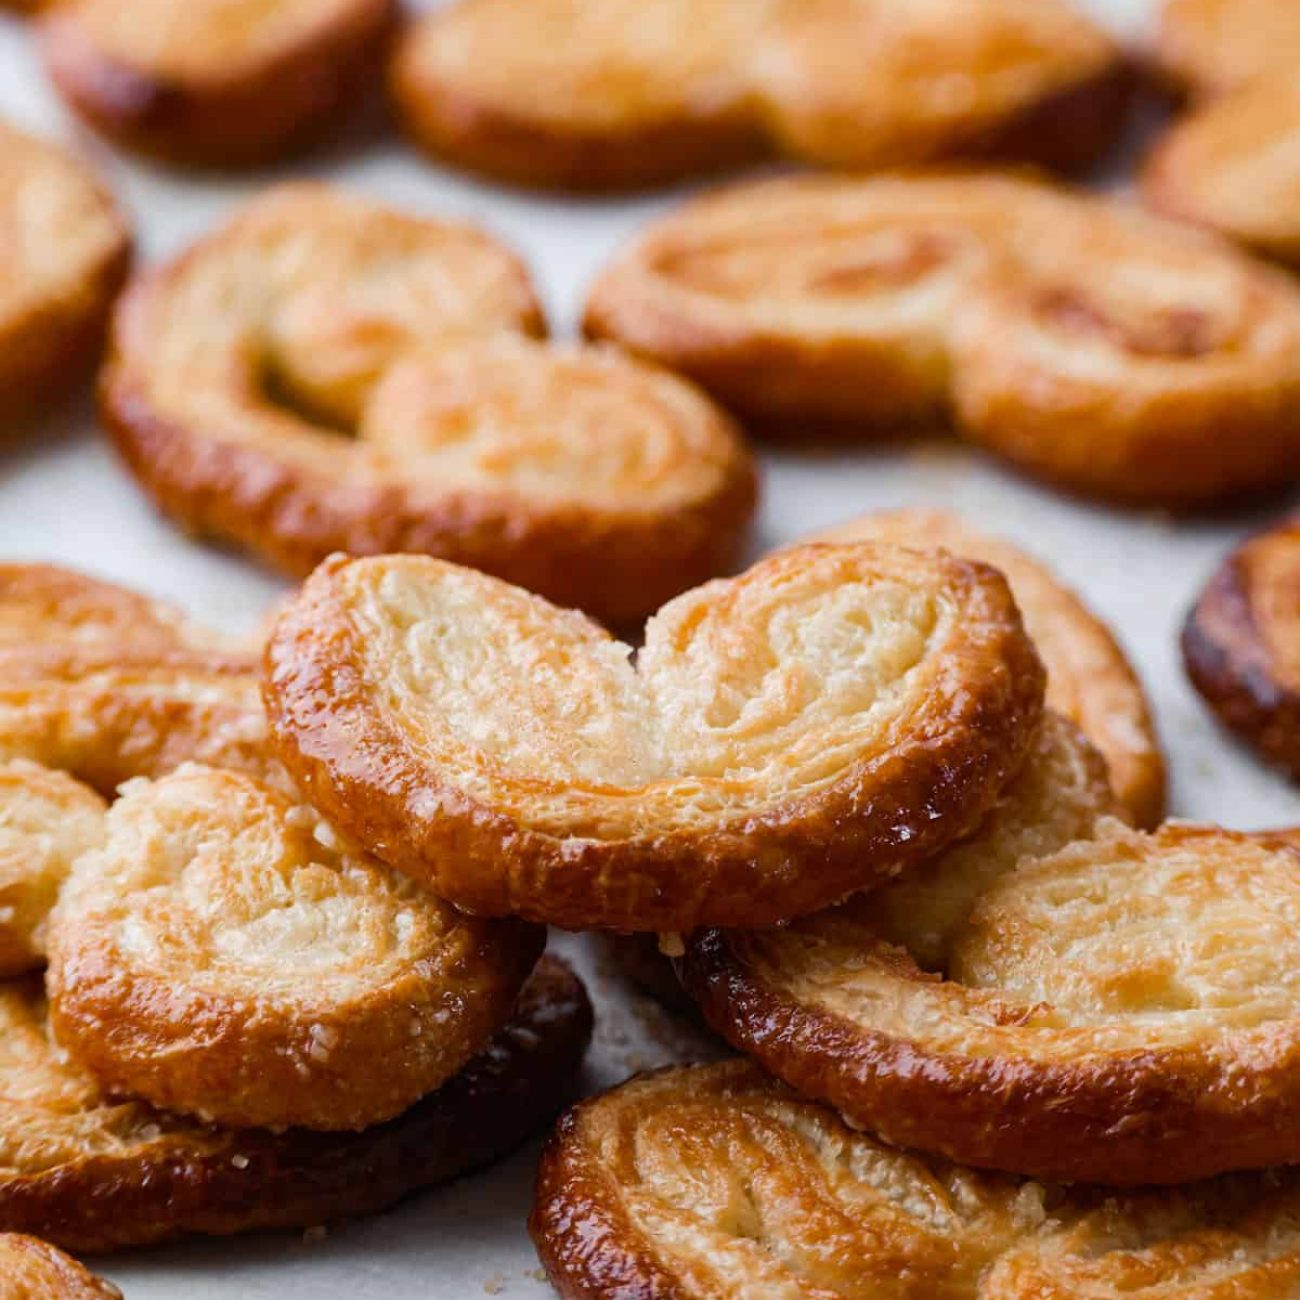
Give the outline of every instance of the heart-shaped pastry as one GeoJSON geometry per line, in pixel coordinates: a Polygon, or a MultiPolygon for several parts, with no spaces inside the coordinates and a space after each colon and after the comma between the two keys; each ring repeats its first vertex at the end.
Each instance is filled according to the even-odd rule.
{"type": "Polygon", "coordinates": [[[162,509],[193,531],[239,543],[279,568],[302,575],[331,553],[425,552],[487,570],[614,623],[639,620],[680,590],[735,565],[756,503],[755,466],[732,423],[703,396],[671,375],[604,349],[553,349],[530,340],[544,325],[523,265],[498,243],[470,227],[408,216],[320,185],[293,185],[262,195],[228,227],[132,286],[115,319],[112,359],[102,387],[102,413],[127,463],[162,509]]]}
{"type": "Polygon", "coordinates": [[[281,618],[267,649],[266,701],[281,754],[313,803],[366,847],[470,912],[517,915],[572,928],[686,930],[714,919],[770,924],[879,883],[971,830],[1021,763],[1040,716],[1044,674],[1001,576],[981,565],[940,554],[866,545],[794,549],[764,561],[736,579],[715,581],[673,600],[651,620],[637,657],[586,619],[476,572],[422,557],[334,558],[317,571],[281,618]]]}

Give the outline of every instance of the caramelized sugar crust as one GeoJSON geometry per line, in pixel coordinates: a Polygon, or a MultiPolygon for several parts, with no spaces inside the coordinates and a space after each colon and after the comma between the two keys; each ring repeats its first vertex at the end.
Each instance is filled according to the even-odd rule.
{"type": "Polygon", "coordinates": [[[29,1236],[0,1233],[0,1300],[123,1300],[118,1288],[97,1278],[70,1257],[44,1242],[29,1236]]]}

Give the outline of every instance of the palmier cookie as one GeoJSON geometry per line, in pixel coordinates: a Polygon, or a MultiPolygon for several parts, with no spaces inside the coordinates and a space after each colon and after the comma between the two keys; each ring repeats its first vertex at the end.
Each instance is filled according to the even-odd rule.
{"type": "Polygon", "coordinates": [[[384,865],[344,848],[317,814],[243,774],[190,765],[157,782],[128,785],[108,814],[103,847],[80,857],[51,917],[49,991],[55,1037],[109,1091],[229,1126],[359,1129],[390,1119],[441,1085],[483,1049],[505,1023],[546,939],[538,926],[469,919],[384,865]]]}
{"type": "Polygon", "coordinates": [[[738,560],[755,503],[755,467],[733,424],[698,392],[662,371],[603,350],[548,349],[527,339],[544,327],[525,269],[503,246],[470,227],[408,216],[319,185],[292,185],[255,200],[230,226],[135,284],[116,317],[112,358],[102,389],[102,414],[129,466],[163,510],[191,530],[236,542],[291,574],[303,574],[330,553],[428,552],[495,573],[612,622],[638,620],[683,588],[729,568],[738,560]]]}
{"type": "Polygon", "coordinates": [[[98,357],[112,301],[127,274],[131,245],[130,231],[112,198],[84,164],[60,148],[21,133],[0,122],[0,240],[5,251],[0,286],[0,416],[7,420],[32,416],[45,401],[67,394],[70,380],[90,370],[98,357]]]}
{"type": "Polygon", "coordinates": [[[168,162],[198,166],[235,167],[271,162],[317,140],[330,126],[340,121],[378,69],[398,12],[394,0],[131,0],[60,0],[43,21],[44,52],[51,79],[66,102],[90,125],[123,146],[168,162]]]}
{"type": "Polygon", "coordinates": [[[177,612],[136,592],[50,565],[0,565],[0,761],[22,758],[65,771],[107,796],[131,777],[163,775],[185,761],[201,761],[283,781],[283,773],[269,751],[253,653],[185,621],[177,612]]]}
{"type": "Polygon", "coordinates": [[[530,1228],[550,1280],[565,1300],[609,1300],[651,1296],[687,1300],[740,1300],[762,1295],[797,1300],[1089,1300],[1120,1295],[1165,1300],[1273,1300],[1294,1294],[1300,1279],[1300,1245],[1295,1228],[1300,1191],[1292,1171],[1230,1177],[1188,1187],[1123,1193],[1056,1187],[962,1168],[923,1154],[900,1151],[856,1130],[831,1111],[784,1088],[750,1062],[735,1061],[645,1074],[568,1112],[544,1154],[530,1228]]]}
{"type": "Polygon", "coordinates": [[[497,1159],[543,1125],[571,1098],[591,1031],[591,1008],[581,984],[563,963],[545,956],[524,988],[514,1015],[492,1044],[449,1082],[392,1121],[357,1133],[220,1129],[159,1112],[138,1101],[109,1099],[85,1072],[52,1047],[39,989],[19,982],[0,987],[0,1230],[33,1233],[68,1249],[93,1253],[153,1243],[193,1233],[224,1235],[269,1228],[310,1227],[329,1220],[377,1211],[416,1191],[497,1159]]]}
{"type": "Polygon", "coordinates": [[[811,161],[861,170],[946,156],[1004,154],[1074,167],[1092,160],[1110,144],[1122,118],[1126,96],[1119,52],[1105,34],[1062,0],[984,0],[976,12],[951,0],[902,5],[842,0],[656,0],[461,0],[415,23],[398,47],[391,83],[399,114],[413,140],[437,156],[515,183],[576,189],[607,189],[651,185],[778,151],[811,161]]]}
{"type": "Polygon", "coordinates": [[[993,874],[964,918],[923,966],[906,936],[917,920],[893,932],[882,909],[826,913],[776,933],[709,931],[687,953],[687,980],[711,1023],[781,1076],[892,1142],[941,1153],[969,1164],[1049,1177],[1126,1184],[1184,1181],[1233,1170],[1300,1161],[1296,1132],[1300,1042],[1294,935],[1300,922],[1300,853],[1279,843],[1233,832],[1171,824],[1150,837],[1112,822],[1095,837],[993,874]]]}
{"type": "Polygon", "coordinates": [[[678,931],[726,917],[767,925],[884,881],[972,829],[1022,761],[1040,716],[1044,674],[1003,580],[988,567],[944,555],[865,545],[797,549],[771,557],[737,578],[709,583],[670,602],[650,622],[634,668],[628,650],[587,620],[479,573],[423,557],[335,558],[318,570],[283,616],[268,645],[265,696],[279,751],[313,803],[371,850],[470,912],[517,915],[572,928],[678,931]]]}
{"type": "Polygon", "coordinates": [[[870,514],[821,532],[808,540],[828,542],[871,540],[918,546],[939,546],[999,568],[1007,581],[1048,673],[1046,704],[1078,725],[1107,760],[1112,785],[1128,820],[1148,830],[1163,820],[1166,800],[1166,770],[1155,725],[1141,682],[1110,629],[1042,562],[1005,538],[983,534],[952,513],[931,509],[901,509],[870,514]]]}
{"type": "Polygon", "coordinates": [[[1290,0],[1163,0],[1156,49],[1157,64],[1171,85],[1200,98],[1229,92],[1272,74],[1287,75],[1294,69],[1294,53],[1300,38],[1300,12],[1290,0]]]}
{"type": "Polygon", "coordinates": [[[1221,721],[1268,761],[1300,781],[1300,519],[1260,533],[1236,548],[1210,580],[1188,617],[1182,636],[1183,659],[1193,684],[1221,721]]]}
{"type": "Polygon", "coordinates": [[[681,370],[755,422],[787,434],[826,424],[859,437],[949,417],[961,435],[1028,472],[1080,493],[1123,502],[1188,507],[1268,489],[1294,479],[1300,460],[1300,291],[1283,275],[1251,261],[1212,236],[1158,220],[1107,200],[1001,176],[931,174],[852,180],[792,178],[733,188],[689,204],[653,227],[599,278],[587,307],[586,329],[681,370]]]}
{"type": "MultiPolygon", "coordinates": [[[[1293,77],[1269,78],[1226,96],[1174,124],[1150,155],[1142,175],[1142,194],[1147,205],[1171,217],[1210,228],[1265,255],[1296,266],[1300,260],[1300,86],[1293,77]]],[[[1300,14],[1297,10],[1296,37],[1300,40],[1300,14]]]]}
{"type": "Polygon", "coordinates": [[[25,1235],[0,1233],[0,1300],[123,1300],[119,1288],[96,1277],[74,1260],[43,1241],[25,1235]]]}

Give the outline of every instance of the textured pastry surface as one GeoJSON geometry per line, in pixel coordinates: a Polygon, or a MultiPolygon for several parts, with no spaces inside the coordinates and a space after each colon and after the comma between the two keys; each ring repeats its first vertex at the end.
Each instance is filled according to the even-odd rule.
{"type": "Polygon", "coordinates": [[[1193,684],[1222,721],[1266,759],[1300,780],[1300,522],[1290,521],[1250,538],[1230,555],[1209,582],[1189,616],[1182,635],[1184,660],[1193,684]]]}
{"type": "Polygon", "coordinates": [[[417,22],[398,48],[391,79],[398,110],[413,138],[436,155],[517,183],[599,189],[655,184],[776,150],[819,163],[861,169],[960,155],[1009,155],[1072,167],[1092,161],[1110,144],[1124,113],[1125,98],[1119,51],[1101,30],[1061,0],[984,0],[976,11],[949,0],[657,0],[462,0],[417,22]]]}
{"type": "Polygon", "coordinates": [[[57,1040],[109,1091],[232,1127],[361,1129],[394,1117],[437,1088],[482,1050],[505,1023],[546,941],[541,928],[467,918],[385,865],[345,848],[316,813],[242,774],[189,765],[160,781],[129,784],[108,813],[103,847],[80,857],[51,918],[48,989],[57,1040]]]}
{"type": "Polygon", "coordinates": [[[581,984],[563,963],[547,957],[526,985],[513,1019],[487,1050],[439,1090],[391,1122],[357,1133],[214,1129],[163,1114],[135,1101],[109,1101],[82,1071],[59,1056],[50,1042],[40,990],[21,983],[0,988],[0,1230],[33,1233],[69,1249],[94,1252],[147,1244],[195,1232],[220,1235],[273,1227],[304,1227],[380,1209],[419,1188],[448,1179],[502,1155],[551,1118],[569,1098],[590,1035],[591,1009],[581,984]]]}
{"type": "MultiPolygon", "coordinates": [[[[1295,936],[1300,918],[1300,854],[1279,841],[1172,823],[1150,837],[1111,821],[1094,837],[988,875],[963,922],[938,938],[929,970],[917,962],[908,933],[940,931],[918,905],[901,913],[900,934],[893,934],[885,912],[865,906],[818,915],[780,932],[710,932],[688,954],[687,980],[711,1022],[782,1076],[894,1143],[936,1151],[970,1164],[1050,1177],[1123,1184],[1181,1181],[1297,1160],[1300,1150],[1291,1139],[1300,1098],[1295,1082],[1300,1050],[1295,936]]],[[[947,907],[945,891],[934,890],[935,905],[947,907]]]]}
{"type": "Polygon", "coordinates": [[[1267,490],[1295,477],[1300,437],[1300,293],[1288,278],[1243,256],[1224,241],[1101,198],[1006,176],[913,173],[862,180],[793,178],[734,187],[690,203],[655,224],[598,279],[587,308],[586,329],[681,370],[749,417],[792,435],[824,423],[860,437],[948,418],[962,435],[1025,471],[1072,490],[1117,501],[1185,507],[1267,490]]]}
{"type": "Polygon", "coordinates": [[[265,715],[259,698],[255,655],[185,621],[175,610],[127,589],[52,565],[0,565],[0,760],[23,758],[65,771],[107,796],[131,777],[161,775],[191,760],[284,779],[267,746],[265,715]]]}
{"type": "Polygon", "coordinates": [[[282,617],[267,649],[266,699],[280,752],[314,804],[361,843],[471,912],[514,914],[573,928],[680,931],[707,922],[765,924],[824,905],[893,875],[973,828],[1023,758],[1040,717],[1043,671],[1001,577],[985,566],[941,554],[865,545],[795,549],[767,559],[738,578],[708,583],[670,602],[651,620],[637,658],[589,621],[481,574],[423,557],[336,558],[317,571],[282,617]]]}
{"type": "Polygon", "coordinates": [[[1164,0],[1156,52],[1163,70],[1174,84],[1198,96],[1217,95],[1237,88],[1271,73],[1290,74],[1294,68],[1294,52],[1300,39],[1300,10],[1289,0],[1164,0]]]}
{"type": "Polygon", "coordinates": [[[131,288],[116,319],[112,365],[102,391],[103,413],[129,466],[161,507],[190,530],[235,541],[291,574],[303,574],[331,553],[429,552],[494,573],[613,622],[641,619],[664,600],[736,563],[756,501],[753,461],[729,418],[677,377],[605,350],[547,348],[525,337],[542,331],[541,315],[525,269],[503,246],[471,227],[412,217],[320,185],[291,185],[260,197],[228,226],[131,288]]]}
{"type": "Polygon", "coordinates": [[[1077,724],[1107,760],[1111,783],[1129,820],[1148,830],[1163,820],[1166,797],[1166,771],[1155,724],[1143,687],[1110,629],[1044,564],[1017,545],[1001,537],[983,534],[954,513],[929,509],[906,509],[871,513],[820,533],[808,540],[831,542],[874,540],[914,546],[940,546],[998,568],[1006,578],[1048,673],[1047,706],[1077,724]]]}
{"type": "Polygon", "coordinates": [[[43,1241],[25,1235],[0,1233],[0,1300],[121,1300],[121,1292],[118,1288],[95,1277],[77,1262],[43,1241]]]}
{"type": "MultiPolygon", "coordinates": [[[[1300,263],[1300,162],[1294,142],[1300,135],[1300,83],[1289,77],[1268,78],[1225,96],[1176,122],[1157,144],[1141,175],[1143,196],[1148,205],[1169,216],[1208,227],[1259,252],[1291,264],[1300,263]]],[[[1300,19],[1297,15],[1296,39],[1300,41],[1300,19]]]]}
{"type": "Polygon", "coordinates": [[[313,141],[340,119],[375,74],[398,11],[392,0],[132,0],[62,0],[43,22],[46,60],[54,84],[69,105],[96,129],[127,147],[176,163],[206,166],[239,166],[273,161],[313,141]]]}
{"type": "Polygon", "coordinates": [[[787,1090],[750,1063],[740,1061],[645,1074],[567,1114],[544,1155],[530,1228],[551,1280],[565,1300],[658,1296],[678,1300],[738,1300],[759,1295],[813,1300],[1031,1300],[1127,1296],[1150,1300],[1273,1300],[1293,1293],[1300,1278],[1300,1245],[1295,1226],[1300,1193],[1294,1173],[1241,1175],[1183,1188],[1130,1193],[1064,1189],[956,1167],[938,1159],[900,1151],[848,1126],[831,1111],[787,1090]]]}
{"type": "Polygon", "coordinates": [[[130,232],[114,202],[85,165],[60,148],[21,133],[0,122],[0,272],[0,418],[29,416],[46,398],[67,394],[70,378],[90,369],[97,356],[112,300],[125,277],[130,255],[130,232]]]}

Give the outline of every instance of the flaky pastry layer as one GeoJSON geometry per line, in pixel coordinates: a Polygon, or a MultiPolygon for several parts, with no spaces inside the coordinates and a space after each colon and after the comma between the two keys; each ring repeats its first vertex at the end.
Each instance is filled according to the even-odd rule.
{"type": "Polygon", "coordinates": [[[983,0],[976,10],[942,0],[661,0],[461,0],[414,23],[395,55],[391,80],[398,112],[413,140],[436,155],[516,183],[577,189],[610,189],[654,184],[778,152],[815,162],[860,170],[953,156],[1015,156],[1070,167],[1091,162],[1110,144],[1125,112],[1125,79],[1118,50],[1103,32],[1062,0],[983,0]]]}
{"type": "Polygon", "coordinates": [[[347,114],[376,73],[399,12],[393,0],[130,0],[60,0],[42,23],[47,68],[62,97],[87,123],[124,146],[173,163],[232,168],[271,162],[312,143],[347,114]]]}
{"type": "Polygon", "coordinates": [[[564,1300],[607,1300],[648,1297],[676,1300],[743,1300],[768,1295],[790,1300],[1157,1300],[1278,1300],[1300,1285],[1299,1187],[1291,1171],[1231,1177],[1183,1188],[1127,1193],[1081,1187],[1069,1189],[974,1171],[889,1146],[848,1126],[830,1110],[787,1090],[747,1061],[646,1074],[567,1113],[544,1154],[529,1228],[550,1279],[564,1300]]]}
{"type": "Polygon", "coordinates": [[[162,509],[195,532],[235,541],[281,569],[300,576],[336,549],[356,554],[421,551],[486,570],[615,623],[640,619],[678,591],[735,565],[756,503],[756,468],[734,425],[703,396],[668,373],[604,349],[552,348],[529,340],[544,327],[524,266],[500,244],[473,228],[406,215],[322,185],[292,185],[262,195],[227,227],[131,287],[115,320],[112,360],[101,390],[103,414],[128,465],[162,509]]]}
{"type": "Polygon", "coordinates": [[[865,545],[795,549],[767,559],[736,579],[716,580],[669,602],[650,622],[638,658],[589,621],[481,574],[424,557],[334,558],[316,572],[282,617],[268,646],[265,694],[280,752],[313,803],[374,852],[471,912],[518,915],[573,928],[682,931],[723,916],[772,923],[879,883],[971,829],[1021,762],[1039,718],[1044,674],[1002,579],[990,568],[944,555],[865,545]]]}
{"type": "Polygon", "coordinates": [[[409,1194],[496,1159],[547,1122],[571,1096],[591,1031],[591,1009],[582,985],[563,963],[545,957],[525,987],[513,1019],[486,1050],[443,1087],[389,1123],[355,1133],[218,1129],[163,1114],[139,1102],[109,1100],[86,1074],[53,1049],[39,991],[21,983],[0,986],[0,1231],[31,1232],[71,1250],[98,1252],[153,1243],[189,1234],[225,1235],[268,1228],[306,1227],[382,1209],[409,1194]]]}
{"type": "Polygon", "coordinates": [[[788,435],[827,426],[860,437],[948,419],[963,437],[1027,472],[1076,492],[1123,502],[1188,507],[1275,488],[1295,477],[1300,439],[1300,293],[1288,278],[1239,254],[1223,241],[1108,200],[1005,175],[912,173],[862,180],[790,178],[729,188],[689,203],[652,226],[599,277],[587,305],[586,330],[682,371],[747,417],[788,435]]]}
{"type": "Polygon", "coordinates": [[[70,1257],[44,1242],[26,1235],[0,1233],[0,1300],[123,1300],[119,1288],[96,1277],[70,1257]]]}

